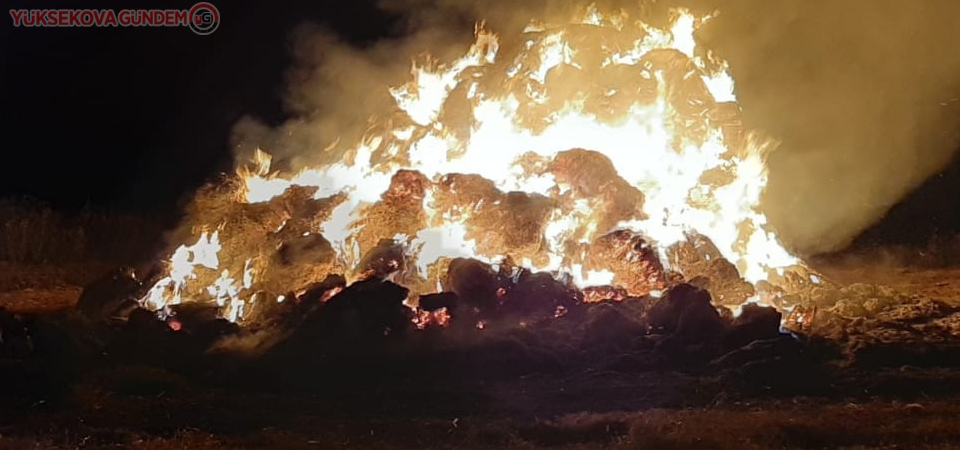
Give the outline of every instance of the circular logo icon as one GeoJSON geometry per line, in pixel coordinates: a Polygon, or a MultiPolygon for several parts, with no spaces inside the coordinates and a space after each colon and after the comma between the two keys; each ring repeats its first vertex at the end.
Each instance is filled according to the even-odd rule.
{"type": "Polygon", "coordinates": [[[220,17],[219,12],[216,7],[209,3],[203,2],[194,5],[189,12],[189,26],[197,35],[208,35],[212,33],[218,28],[220,21],[220,17]]]}

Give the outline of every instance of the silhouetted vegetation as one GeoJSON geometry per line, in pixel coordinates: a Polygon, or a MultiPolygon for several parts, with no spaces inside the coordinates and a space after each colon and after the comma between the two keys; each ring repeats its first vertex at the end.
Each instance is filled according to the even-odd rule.
{"type": "Polygon", "coordinates": [[[66,213],[55,210],[35,199],[0,199],[0,262],[24,264],[49,264],[80,263],[94,261],[111,262],[119,264],[132,264],[156,256],[164,229],[160,221],[150,217],[113,211],[100,211],[85,209],[75,213],[66,213]]]}

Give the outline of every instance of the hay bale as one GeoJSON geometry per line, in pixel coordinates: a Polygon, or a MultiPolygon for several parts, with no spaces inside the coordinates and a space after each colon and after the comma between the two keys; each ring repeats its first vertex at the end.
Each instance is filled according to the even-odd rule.
{"type": "Polygon", "coordinates": [[[516,283],[510,288],[503,291],[500,302],[500,315],[505,319],[526,323],[539,322],[550,323],[556,319],[575,321],[581,320],[585,314],[582,294],[573,286],[556,279],[550,273],[535,273],[528,271],[522,271],[516,278],[516,283]]]}
{"type": "Polygon", "coordinates": [[[591,219],[595,222],[597,230],[605,231],[615,229],[620,222],[633,219],[645,219],[646,215],[642,212],[645,199],[643,193],[619,176],[616,168],[608,157],[599,152],[581,149],[560,152],[548,166],[548,171],[555,176],[558,184],[569,186],[570,190],[567,196],[571,199],[587,199],[594,203],[591,219]]]}
{"type": "Polygon", "coordinates": [[[217,233],[220,249],[217,255],[218,267],[214,269],[198,266],[193,269],[197,278],[188,279],[183,291],[184,301],[203,301],[210,298],[207,288],[213,284],[227,271],[232,279],[242,280],[248,267],[254,270],[254,291],[247,290],[242,296],[247,300],[255,291],[282,292],[320,280],[330,273],[342,272],[331,244],[320,234],[321,225],[328,220],[334,208],[346,199],[341,195],[320,199],[313,198],[318,188],[295,186],[268,202],[250,204],[242,200],[244,185],[239,176],[229,176],[201,188],[185,210],[185,217],[180,227],[171,234],[169,255],[181,244],[192,244],[204,233],[217,233]]]}
{"type": "Polygon", "coordinates": [[[761,306],[753,304],[743,306],[741,313],[732,323],[730,328],[723,337],[723,344],[726,349],[734,349],[743,347],[753,342],[776,339],[784,335],[780,331],[782,319],[782,314],[774,308],[761,306]]]}
{"type": "Polygon", "coordinates": [[[143,296],[144,286],[135,276],[133,269],[127,268],[118,268],[85,287],[77,302],[77,309],[83,316],[92,321],[97,322],[108,320],[114,317],[128,304],[136,304],[137,300],[143,296]]]}
{"type": "Polygon", "coordinates": [[[410,328],[413,322],[413,313],[404,303],[410,293],[406,288],[388,281],[371,279],[352,284],[324,304],[304,325],[324,335],[335,338],[354,338],[362,340],[381,339],[386,336],[401,334],[410,328]]]}
{"type": "Polygon", "coordinates": [[[548,220],[555,207],[554,201],[544,196],[519,192],[504,193],[497,189],[492,182],[477,175],[452,174],[442,177],[436,186],[434,202],[431,206],[441,216],[464,219],[467,229],[466,238],[474,240],[478,252],[488,255],[510,255],[517,259],[528,258],[535,262],[545,261],[546,256],[542,250],[543,233],[548,220]]]}
{"type": "Polygon", "coordinates": [[[360,218],[355,225],[356,232],[356,240],[360,247],[361,252],[365,253],[376,247],[382,239],[389,238],[401,234],[408,236],[416,236],[419,231],[426,228],[427,216],[422,205],[427,191],[433,188],[432,182],[419,172],[408,170],[399,170],[392,176],[390,186],[378,203],[363,208],[359,213],[360,218]]]}
{"type": "Polygon", "coordinates": [[[411,268],[405,246],[391,239],[381,239],[376,246],[367,251],[363,256],[354,273],[354,278],[362,280],[375,278],[380,279],[393,279],[397,276],[402,279],[404,272],[411,268]]]}
{"type": "Polygon", "coordinates": [[[681,342],[686,343],[702,343],[716,341],[727,325],[711,302],[710,294],[706,291],[687,284],[681,284],[667,291],[663,297],[647,311],[646,321],[651,332],[657,334],[672,334],[681,342]]]}
{"type": "Polygon", "coordinates": [[[707,290],[711,293],[716,304],[731,306],[739,306],[757,293],[754,286],[742,279],[738,269],[724,257],[708,237],[695,233],[689,235],[687,240],[679,243],[672,247],[668,251],[670,259],[683,274],[685,279],[703,289],[707,290]]]}
{"type": "Polygon", "coordinates": [[[624,308],[619,304],[605,303],[586,306],[586,317],[583,327],[584,348],[613,350],[611,349],[625,350],[630,348],[636,339],[644,335],[646,328],[639,315],[630,309],[624,308]]]}
{"type": "Polygon", "coordinates": [[[584,270],[610,271],[616,274],[615,283],[625,288],[630,296],[641,297],[648,296],[651,292],[662,290],[667,287],[665,272],[657,254],[647,243],[643,237],[633,232],[626,230],[618,230],[603,236],[594,242],[590,249],[589,253],[584,265],[584,270]]]}
{"type": "Polygon", "coordinates": [[[458,258],[450,261],[447,273],[442,282],[443,291],[454,292],[467,308],[477,308],[481,316],[488,316],[493,314],[499,303],[498,292],[498,273],[489,265],[478,260],[458,258]]]}

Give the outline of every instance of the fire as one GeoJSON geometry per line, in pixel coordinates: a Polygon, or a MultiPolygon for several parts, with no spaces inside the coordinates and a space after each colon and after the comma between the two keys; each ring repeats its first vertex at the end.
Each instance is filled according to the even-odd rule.
{"type": "Polygon", "coordinates": [[[143,301],[148,308],[155,309],[161,309],[169,305],[180,304],[183,300],[183,294],[188,280],[197,278],[193,270],[197,266],[202,266],[211,269],[217,269],[219,265],[218,254],[220,250],[219,233],[215,231],[213,234],[203,233],[195,244],[190,246],[182,245],[176,250],[170,260],[170,268],[169,275],[158,281],[149,292],[143,301]]]}
{"type": "MultiPolygon", "coordinates": [[[[254,169],[244,169],[240,201],[255,204],[271,202],[295,186],[312,188],[316,199],[341,197],[327,218],[315,231],[334,247],[340,266],[351,271],[381,238],[393,238],[415,263],[421,286],[439,285],[437,272],[445,261],[463,256],[498,265],[505,256],[528,268],[567,277],[579,287],[631,284],[623,274],[591,264],[590,247],[613,230],[627,230],[644,237],[625,258],[671,269],[669,249],[694,233],[708,237],[748,282],[756,283],[799,263],[779,242],[758,206],[767,181],[766,156],[773,145],[741,130],[733,80],[724,61],[697,45],[695,30],[711,19],[677,9],[671,26],[663,30],[631,19],[625,11],[607,14],[591,6],[569,23],[533,23],[502,46],[500,37],[478,25],[475,42],[461,58],[443,63],[429,58],[414,62],[409,83],[389,89],[397,108],[337,163],[303,170],[291,177],[271,172],[269,155],[258,151],[254,169]]],[[[185,300],[185,288],[200,267],[222,272],[205,294],[222,306],[231,320],[242,319],[246,296],[256,288],[258,269],[251,254],[242,268],[220,269],[218,232],[203,235],[195,245],[180,247],[170,259],[170,275],[160,281],[143,301],[155,310],[185,300]]],[[[641,295],[661,292],[654,286],[641,295]]]]}

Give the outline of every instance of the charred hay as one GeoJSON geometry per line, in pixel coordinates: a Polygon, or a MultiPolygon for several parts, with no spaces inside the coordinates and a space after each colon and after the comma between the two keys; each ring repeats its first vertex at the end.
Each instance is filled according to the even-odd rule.
{"type": "Polygon", "coordinates": [[[671,287],[660,298],[646,297],[587,303],[576,290],[552,277],[501,267],[497,269],[467,259],[460,263],[480,271],[482,283],[461,283],[464,295],[477,288],[494,300],[481,317],[458,293],[449,292],[419,297],[420,311],[450,310],[449,325],[417,330],[416,311],[405,305],[410,293],[401,286],[382,279],[369,279],[348,285],[343,277],[332,277],[292,295],[281,320],[273,320],[255,330],[243,329],[217,318],[215,308],[189,304],[171,309],[172,315],[162,319],[150,311],[136,309],[125,322],[106,328],[91,328],[88,321],[47,322],[44,329],[28,329],[30,340],[39,332],[45,333],[33,355],[44,355],[47,368],[59,370],[65,380],[83,376],[89,363],[160,367],[188,377],[215,382],[310,388],[325,380],[352,386],[398,376],[443,380],[512,377],[532,373],[567,373],[589,369],[620,372],[671,370],[720,373],[744,382],[744,388],[789,392],[824,389],[828,361],[835,356],[821,349],[827,330],[844,329],[839,356],[861,368],[930,364],[954,356],[957,310],[940,303],[899,297],[891,290],[857,285],[835,292],[817,291],[819,295],[846,300],[809,323],[813,328],[800,339],[779,333],[779,314],[770,308],[746,307],[735,319],[716,306],[709,292],[687,283],[671,287]]]}
{"type": "Polygon", "coordinates": [[[133,269],[127,268],[119,268],[94,281],[83,290],[77,302],[77,310],[81,315],[94,322],[100,322],[112,319],[125,317],[137,305],[145,290],[143,283],[137,279],[133,269]]]}

